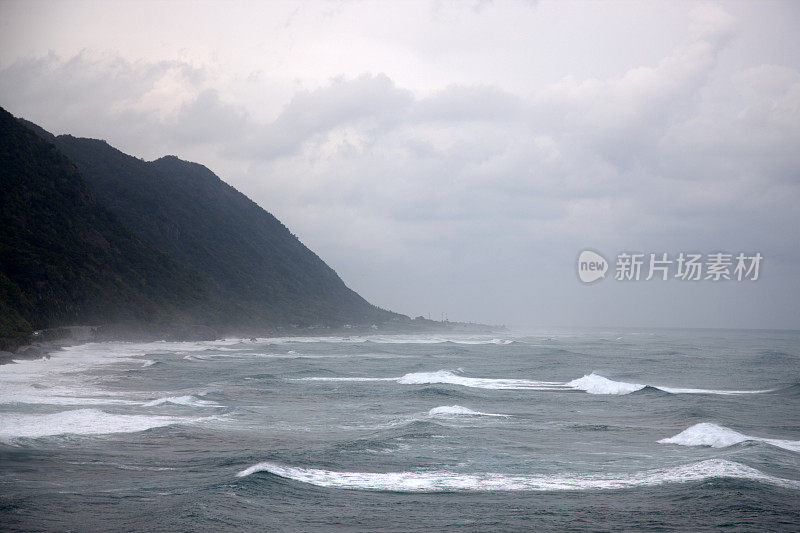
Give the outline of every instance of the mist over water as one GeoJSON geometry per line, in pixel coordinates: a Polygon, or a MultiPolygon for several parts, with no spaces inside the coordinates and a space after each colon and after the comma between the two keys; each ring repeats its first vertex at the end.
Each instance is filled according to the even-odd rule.
{"type": "Polygon", "coordinates": [[[131,530],[370,530],[377,522],[404,531],[462,528],[471,530],[626,529],[701,530],[722,526],[776,530],[800,524],[800,336],[797,332],[667,330],[593,330],[495,336],[445,335],[286,338],[175,343],[94,343],[59,350],[51,358],[0,366],[0,522],[6,530],[131,530]]]}

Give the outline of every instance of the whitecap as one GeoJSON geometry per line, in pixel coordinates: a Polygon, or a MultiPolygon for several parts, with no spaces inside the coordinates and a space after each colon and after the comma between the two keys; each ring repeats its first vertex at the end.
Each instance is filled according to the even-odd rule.
{"type": "Polygon", "coordinates": [[[360,382],[383,381],[397,381],[397,378],[359,377],[307,377],[303,378],[294,378],[298,381],[319,381],[342,382],[360,382]]]}
{"type": "Polygon", "coordinates": [[[438,370],[440,371],[411,373],[395,379],[398,383],[410,385],[425,384],[451,384],[484,389],[537,390],[549,390],[555,388],[563,388],[563,383],[539,381],[524,379],[494,378],[474,378],[461,375],[449,370],[438,370]]]}
{"type": "Polygon", "coordinates": [[[625,395],[643,389],[647,385],[632,383],[614,381],[594,373],[592,373],[571,381],[564,384],[568,387],[584,391],[591,394],[602,394],[625,395]]]}
{"type": "Polygon", "coordinates": [[[0,415],[0,440],[7,441],[17,438],[35,438],[65,434],[92,435],[139,432],[153,428],[189,422],[188,419],[166,416],[132,415],[124,415],[108,413],[97,409],[78,409],[49,414],[29,414],[7,413],[0,415]]]}
{"type": "Polygon", "coordinates": [[[757,394],[767,393],[776,391],[773,389],[749,390],[731,390],[709,389],[683,388],[679,388],[653,385],[653,387],[662,391],[672,394],[701,394],[724,395],[734,395],[757,394]]]}
{"type": "Polygon", "coordinates": [[[484,345],[488,344],[505,345],[511,344],[515,341],[509,339],[495,338],[485,335],[464,335],[454,334],[434,335],[406,334],[384,335],[376,334],[374,335],[332,336],[312,336],[278,337],[258,339],[259,342],[270,345],[280,345],[298,343],[345,343],[359,344],[368,342],[378,344],[438,344],[449,343],[465,345],[484,345]]]}
{"type": "Polygon", "coordinates": [[[674,444],[686,446],[708,446],[716,448],[722,448],[749,441],[754,442],[761,442],[792,451],[800,452],[800,441],[794,441],[750,436],[726,427],[711,423],[698,423],[686,429],[675,436],[659,440],[658,443],[665,444],[674,444]]]}
{"type": "Polygon", "coordinates": [[[578,390],[582,390],[591,394],[610,394],[623,395],[638,391],[648,386],[671,394],[701,394],[724,395],[759,394],[771,392],[775,389],[749,390],[724,390],[712,389],[678,388],[659,385],[634,383],[630,383],[621,381],[614,381],[597,374],[592,373],[566,383],[565,385],[578,390]]]}
{"type": "Polygon", "coordinates": [[[479,473],[467,474],[442,471],[423,471],[378,473],[372,472],[343,472],[318,469],[286,466],[269,462],[258,463],[237,473],[237,477],[245,477],[258,472],[266,472],[288,479],[323,487],[376,491],[409,492],[494,491],[576,491],[625,489],[674,483],[698,482],[718,478],[753,480],[794,489],[800,489],[800,481],[775,477],[748,466],[735,462],[719,459],[710,459],[701,462],[661,469],[653,469],[629,473],[585,474],[568,473],[560,474],[516,475],[497,473],[479,473]]]}
{"type": "Polygon", "coordinates": [[[641,390],[648,386],[672,394],[715,394],[722,395],[755,394],[771,392],[775,389],[753,390],[726,390],[704,389],[676,388],[612,380],[595,373],[588,374],[567,382],[560,382],[513,378],[478,378],[461,375],[461,368],[455,371],[443,369],[435,371],[409,373],[399,377],[315,377],[297,378],[303,381],[328,381],[351,382],[392,381],[405,385],[448,384],[485,389],[508,390],[561,391],[582,391],[590,394],[607,395],[624,395],[641,390]]]}
{"type": "Polygon", "coordinates": [[[223,407],[214,401],[203,400],[192,395],[183,395],[185,396],[165,397],[159,398],[143,404],[146,407],[151,407],[171,403],[169,404],[200,407],[223,407]]]}
{"type": "Polygon", "coordinates": [[[504,414],[486,413],[472,410],[463,406],[455,405],[450,406],[441,406],[433,408],[428,413],[428,417],[449,418],[467,416],[477,416],[500,417],[507,417],[509,416],[504,414]]]}

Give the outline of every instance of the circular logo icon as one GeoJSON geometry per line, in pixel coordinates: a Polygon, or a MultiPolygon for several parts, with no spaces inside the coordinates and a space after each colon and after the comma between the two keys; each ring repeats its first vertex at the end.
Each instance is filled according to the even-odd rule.
{"type": "Polygon", "coordinates": [[[608,269],[608,263],[604,257],[598,253],[591,250],[584,250],[579,254],[578,261],[578,275],[581,281],[585,283],[591,283],[603,278],[608,269]]]}

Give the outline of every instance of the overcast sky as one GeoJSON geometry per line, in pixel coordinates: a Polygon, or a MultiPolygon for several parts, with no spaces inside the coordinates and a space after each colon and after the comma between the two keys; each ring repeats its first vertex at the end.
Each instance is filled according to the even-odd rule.
{"type": "Polygon", "coordinates": [[[347,284],[375,304],[406,314],[526,326],[591,326],[800,328],[800,3],[796,2],[338,2],[45,2],[0,0],[0,106],[53,132],[101,138],[125,152],[150,160],[168,154],[202,163],[275,215],[340,274],[347,284]],[[757,281],[618,281],[613,278],[618,253],[650,253],[761,253],[764,258],[757,281]],[[586,285],[577,278],[577,256],[586,247],[600,252],[611,264],[605,279],[586,285]]]}

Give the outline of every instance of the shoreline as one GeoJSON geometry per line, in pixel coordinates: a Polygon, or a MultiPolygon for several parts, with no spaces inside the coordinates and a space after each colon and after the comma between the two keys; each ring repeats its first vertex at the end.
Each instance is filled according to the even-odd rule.
{"type": "Polygon", "coordinates": [[[266,327],[262,330],[225,330],[221,333],[206,325],[178,326],[155,329],[114,325],[94,326],[69,326],[34,332],[29,343],[20,345],[13,351],[0,351],[0,366],[13,363],[17,360],[31,360],[49,358],[52,353],[64,347],[94,342],[185,342],[212,341],[230,337],[251,338],[306,337],[319,335],[342,337],[383,334],[389,335],[437,333],[489,334],[507,332],[508,327],[473,323],[455,322],[440,322],[423,319],[410,319],[406,321],[364,325],[345,325],[340,327],[322,326],[280,326],[266,327]]]}

